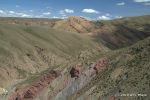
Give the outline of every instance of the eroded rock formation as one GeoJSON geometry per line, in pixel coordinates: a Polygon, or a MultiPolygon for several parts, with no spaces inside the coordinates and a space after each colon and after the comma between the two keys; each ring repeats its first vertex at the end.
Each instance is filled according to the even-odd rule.
{"type": "Polygon", "coordinates": [[[99,59],[96,63],[93,69],[97,72],[96,73],[97,75],[99,71],[100,72],[103,68],[104,70],[106,63],[107,65],[107,59],[105,58],[101,59],[99,59]]]}
{"type": "MultiPolygon", "coordinates": [[[[56,96],[55,94],[55,99],[53,100],[75,100],[78,98],[74,99],[70,99],[69,97],[69,99],[67,98],[75,93],[87,84],[96,74],[101,72],[102,71],[106,69],[106,66],[108,62],[107,58],[102,58],[97,61],[90,64],[92,65],[86,66],[86,69],[82,70],[83,68],[80,66],[81,67],[77,66],[72,67],[72,69],[70,71],[71,78],[79,78],[77,79],[72,79],[65,80],[67,81],[69,80],[70,82],[69,81],[67,85],[64,86],[67,86],[62,89],[61,90],[59,93],[58,92],[56,96]]],[[[92,91],[92,90],[86,94],[84,95],[86,96],[92,91]]],[[[81,100],[83,100],[83,98],[81,97],[82,99],[81,100]]],[[[78,99],[79,100],[80,100],[80,98],[78,99]]],[[[85,97],[84,99],[86,100],[85,97]]]]}
{"type": "Polygon", "coordinates": [[[81,74],[81,66],[83,65],[79,64],[73,67],[72,68],[70,71],[71,78],[79,78],[80,72],[81,74]]]}
{"type": "Polygon", "coordinates": [[[52,70],[50,71],[45,75],[43,75],[40,79],[33,83],[24,87],[20,88],[15,90],[13,94],[9,97],[9,100],[24,100],[28,99],[26,100],[31,100],[35,98],[38,94],[38,93],[44,89],[46,87],[55,79],[61,74],[59,73],[61,72],[52,70]]]}

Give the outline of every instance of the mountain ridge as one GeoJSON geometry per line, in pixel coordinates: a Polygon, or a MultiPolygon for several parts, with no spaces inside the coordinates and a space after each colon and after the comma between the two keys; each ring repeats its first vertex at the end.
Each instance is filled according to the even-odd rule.
{"type": "MultiPolygon", "coordinates": [[[[145,78],[149,77],[148,68],[149,51],[150,21],[150,16],[141,16],[139,17],[133,17],[107,21],[89,21],[81,17],[71,17],[67,19],[61,20],[36,19],[0,18],[0,80],[4,80],[0,82],[0,99],[5,100],[8,98],[11,100],[15,100],[17,98],[22,98],[34,100],[35,99],[39,100],[48,99],[61,100],[65,98],[69,100],[76,100],[77,98],[80,100],[85,97],[89,99],[89,94],[94,98],[92,94],[96,95],[99,98],[108,100],[111,96],[114,96],[117,91],[122,91],[126,90],[126,92],[130,90],[130,88],[125,89],[121,86],[117,89],[113,86],[119,86],[119,82],[123,84],[123,86],[130,85],[136,86],[136,88],[132,87],[136,92],[143,91],[143,93],[147,93],[148,90],[141,85],[145,84],[146,87],[148,82],[145,78]],[[143,84],[138,81],[136,76],[140,77],[143,81],[143,84]],[[55,72],[59,72],[59,76],[55,77],[55,72]],[[133,79],[136,84],[131,84],[133,79]],[[7,96],[2,96],[3,92],[7,96]],[[143,88],[138,88],[139,85],[143,88]],[[126,77],[130,75],[131,77],[126,77]],[[128,78],[130,80],[125,80],[128,78]],[[141,77],[144,75],[144,78],[141,77]]],[[[139,100],[135,98],[131,98],[131,100],[139,100]]]]}

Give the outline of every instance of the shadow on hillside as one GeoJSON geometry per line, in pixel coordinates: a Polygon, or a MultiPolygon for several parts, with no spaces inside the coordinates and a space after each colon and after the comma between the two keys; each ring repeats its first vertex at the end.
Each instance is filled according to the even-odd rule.
{"type": "Polygon", "coordinates": [[[148,24],[147,24],[142,27],[143,29],[144,30],[139,30],[128,27],[124,25],[115,25],[116,28],[117,26],[117,30],[111,33],[98,33],[98,36],[94,37],[94,41],[101,43],[105,46],[113,50],[115,49],[119,49],[120,48],[129,46],[135,43],[140,40],[142,40],[148,37],[149,35],[150,37],[150,28],[149,30],[150,25],[148,24]]]}

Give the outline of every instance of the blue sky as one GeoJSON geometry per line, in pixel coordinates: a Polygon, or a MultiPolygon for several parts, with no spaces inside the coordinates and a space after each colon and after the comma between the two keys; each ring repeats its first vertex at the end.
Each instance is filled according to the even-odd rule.
{"type": "Polygon", "coordinates": [[[89,19],[98,19],[107,20],[115,18],[119,18],[129,16],[133,16],[146,15],[150,14],[150,0],[0,0],[0,16],[5,17],[27,17],[46,18],[66,18],[69,16],[80,16],[85,17],[89,19]]]}

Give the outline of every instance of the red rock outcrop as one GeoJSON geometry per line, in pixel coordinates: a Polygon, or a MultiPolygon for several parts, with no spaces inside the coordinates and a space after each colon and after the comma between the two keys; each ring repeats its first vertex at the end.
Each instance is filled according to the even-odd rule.
{"type": "Polygon", "coordinates": [[[82,65],[77,65],[74,67],[72,67],[72,69],[70,71],[71,78],[79,78],[79,76],[81,73],[81,71],[83,75],[84,74],[86,76],[88,75],[86,74],[94,75],[96,71],[96,75],[97,74],[102,70],[104,69],[107,64],[107,62],[108,62],[106,58],[102,58],[98,60],[95,64],[95,65],[90,67],[89,71],[87,71],[82,72],[81,66],[82,65]]]}
{"type": "Polygon", "coordinates": [[[115,96],[111,96],[109,100],[115,100],[115,96]]]}
{"type": "Polygon", "coordinates": [[[53,70],[51,71],[45,75],[40,78],[40,79],[35,82],[31,84],[26,86],[19,89],[16,89],[12,95],[10,96],[8,100],[31,100],[33,99],[37,96],[40,91],[41,91],[46,87],[55,79],[60,75],[60,72],[59,71],[55,71],[53,70]]]}
{"type": "Polygon", "coordinates": [[[70,71],[71,78],[78,78],[81,72],[81,65],[75,65],[77,66],[73,67],[72,68],[70,71]]]}
{"type": "Polygon", "coordinates": [[[93,68],[96,72],[97,75],[98,73],[99,72],[103,69],[104,69],[106,64],[107,64],[107,59],[105,58],[100,59],[98,60],[93,68]]]}

